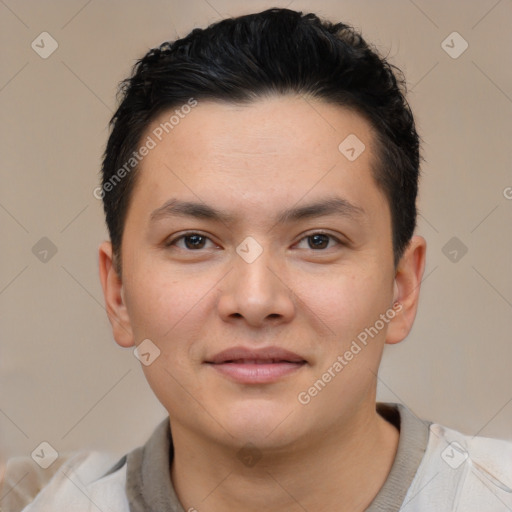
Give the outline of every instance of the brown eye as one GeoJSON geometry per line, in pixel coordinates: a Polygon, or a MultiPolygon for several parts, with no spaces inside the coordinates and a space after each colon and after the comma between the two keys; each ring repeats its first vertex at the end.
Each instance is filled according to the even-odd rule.
{"type": "Polygon", "coordinates": [[[166,247],[172,248],[176,247],[183,250],[190,251],[199,251],[197,250],[212,248],[213,243],[207,236],[197,233],[193,233],[184,234],[171,240],[165,243],[166,247]],[[210,246],[207,244],[212,244],[210,246]]]}
{"type": "Polygon", "coordinates": [[[307,237],[308,239],[308,244],[311,249],[325,249],[328,245],[331,237],[327,235],[323,234],[315,234],[307,237]]]}
{"type": "Polygon", "coordinates": [[[206,237],[196,234],[192,234],[194,235],[188,235],[183,237],[187,249],[200,249],[204,247],[206,241],[206,237]]]}
{"type": "Polygon", "coordinates": [[[296,248],[301,249],[321,251],[327,249],[333,249],[338,246],[340,247],[346,245],[335,236],[327,233],[321,232],[315,232],[305,236],[300,240],[296,246],[296,248]]]}

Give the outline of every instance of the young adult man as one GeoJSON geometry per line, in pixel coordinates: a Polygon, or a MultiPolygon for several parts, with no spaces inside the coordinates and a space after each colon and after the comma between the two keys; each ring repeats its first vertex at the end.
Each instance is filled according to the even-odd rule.
{"type": "Polygon", "coordinates": [[[136,347],[147,381],[169,414],[144,447],[138,448],[116,463],[98,453],[80,454],[65,463],[26,511],[46,510],[221,511],[504,511],[512,509],[512,445],[502,441],[468,437],[444,427],[419,420],[401,405],[376,404],[376,379],[384,345],[404,340],[414,322],[425,261],[426,242],[414,234],[419,163],[419,141],[400,75],[351,28],[285,9],[274,9],[225,21],[148,52],[124,83],[122,101],[115,115],[103,162],[103,183],[96,193],[103,198],[110,238],[99,250],[100,275],[115,340],[121,347],[136,347]]]}

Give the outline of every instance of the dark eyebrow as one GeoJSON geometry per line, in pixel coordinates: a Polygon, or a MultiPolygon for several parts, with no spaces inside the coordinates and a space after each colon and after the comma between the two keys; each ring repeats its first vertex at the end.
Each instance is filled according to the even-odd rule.
{"type": "MultiPolygon", "coordinates": [[[[276,223],[290,223],[294,221],[328,215],[335,214],[351,218],[356,218],[365,214],[364,209],[351,203],[348,200],[337,197],[325,199],[311,204],[293,208],[280,212],[277,216],[276,223]]],[[[188,216],[203,219],[218,221],[227,224],[233,221],[235,217],[231,214],[214,208],[203,203],[171,199],[155,210],[150,215],[150,221],[153,222],[165,218],[175,216],[188,216]]]]}
{"type": "Polygon", "coordinates": [[[355,218],[365,215],[364,209],[351,203],[345,199],[337,197],[329,198],[310,204],[294,208],[284,211],[277,216],[277,223],[288,223],[299,220],[335,214],[351,218],[355,218]]]}
{"type": "Polygon", "coordinates": [[[175,216],[189,216],[197,218],[221,221],[224,223],[228,223],[233,220],[233,216],[225,212],[216,209],[203,203],[199,203],[188,201],[183,201],[175,199],[171,199],[152,212],[150,216],[150,221],[153,222],[165,218],[175,216]]]}

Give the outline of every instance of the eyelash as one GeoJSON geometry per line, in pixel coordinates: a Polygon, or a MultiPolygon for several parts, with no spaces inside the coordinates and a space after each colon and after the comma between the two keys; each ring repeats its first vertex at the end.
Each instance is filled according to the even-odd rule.
{"type": "MultiPolygon", "coordinates": [[[[203,238],[212,242],[210,238],[198,232],[191,231],[183,234],[175,238],[165,242],[165,247],[169,247],[176,246],[177,242],[191,236],[197,235],[203,238]]],[[[321,235],[326,236],[330,239],[329,241],[333,240],[338,244],[336,245],[345,246],[346,244],[338,238],[331,234],[321,231],[316,231],[303,236],[297,243],[297,244],[312,237],[316,235],[321,235]]],[[[331,247],[320,249],[313,249],[309,247],[307,249],[317,252],[325,251],[331,247]]],[[[185,248],[179,248],[189,252],[197,252],[203,249],[197,249],[197,250],[185,248]]]]}

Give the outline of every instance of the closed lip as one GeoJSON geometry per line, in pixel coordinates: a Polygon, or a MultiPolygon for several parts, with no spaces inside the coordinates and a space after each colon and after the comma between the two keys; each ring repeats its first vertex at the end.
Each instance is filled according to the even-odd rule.
{"type": "Polygon", "coordinates": [[[292,363],[306,363],[307,361],[302,357],[295,353],[275,346],[263,347],[257,349],[237,346],[222,351],[207,359],[204,363],[213,364],[224,364],[228,363],[251,364],[267,364],[287,362],[292,363]]]}

